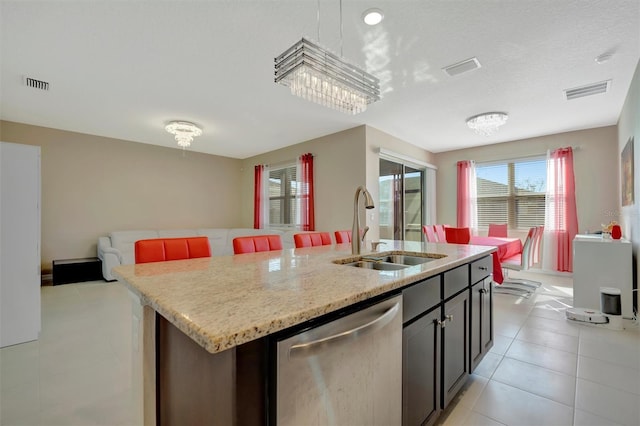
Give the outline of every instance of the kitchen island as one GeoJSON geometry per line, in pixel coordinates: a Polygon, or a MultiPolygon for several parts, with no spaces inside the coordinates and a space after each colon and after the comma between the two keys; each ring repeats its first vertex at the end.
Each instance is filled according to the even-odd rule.
{"type": "Polygon", "coordinates": [[[216,405],[215,418],[222,424],[264,424],[266,418],[268,386],[264,382],[271,367],[263,356],[268,350],[268,338],[280,332],[324,317],[361,303],[395,293],[415,283],[460,267],[488,256],[495,248],[478,246],[387,241],[384,252],[405,251],[434,254],[434,259],[426,263],[392,271],[380,271],[345,266],[353,259],[349,244],[167,262],[120,266],[114,269],[115,275],[130,291],[134,300],[134,389],[143,400],[144,424],[156,424],[157,417],[163,419],[158,423],[169,424],[171,414],[163,410],[175,403],[157,399],[157,394],[179,399],[176,406],[197,402],[203,388],[211,392],[206,397],[209,405],[216,405]],[[171,389],[163,389],[163,376],[180,378],[171,389]],[[196,359],[189,367],[175,359],[196,359]],[[161,350],[168,364],[158,365],[161,350]],[[203,375],[214,380],[203,384],[203,375]]]}

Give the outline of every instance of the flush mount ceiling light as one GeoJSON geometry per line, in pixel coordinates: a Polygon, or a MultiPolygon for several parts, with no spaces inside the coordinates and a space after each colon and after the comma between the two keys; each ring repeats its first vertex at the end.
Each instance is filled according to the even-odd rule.
{"type": "Polygon", "coordinates": [[[490,136],[497,131],[499,127],[505,124],[508,118],[508,114],[501,112],[490,112],[481,114],[468,118],[466,122],[468,127],[476,132],[477,134],[485,136],[490,136]]]}
{"type": "MultiPolygon", "coordinates": [[[[355,114],[365,111],[368,105],[380,99],[379,81],[376,77],[345,61],[340,57],[303,38],[275,58],[275,82],[290,87],[292,94],[324,106],[329,107],[348,114],[355,114]]],[[[341,45],[342,43],[342,1],[340,5],[341,45]]]]}
{"type": "Polygon", "coordinates": [[[364,22],[368,25],[373,26],[379,24],[383,20],[384,16],[383,12],[380,9],[374,8],[365,11],[362,16],[364,22]]]}
{"type": "Polygon", "coordinates": [[[170,133],[174,135],[178,145],[184,149],[189,147],[194,137],[202,135],[202,129],[193,123],[185,121],[172,121],[165,126],[165,130],[170,133]]]}

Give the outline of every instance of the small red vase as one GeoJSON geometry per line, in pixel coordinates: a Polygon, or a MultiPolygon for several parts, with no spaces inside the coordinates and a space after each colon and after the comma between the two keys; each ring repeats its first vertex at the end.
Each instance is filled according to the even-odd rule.
{"type": "Polygon", "coordinates": [[[619,240],[621,237],[622,236],[621,229],[620,225],[615,225],[612,227],[611,234],[612,239],[619,240]]]}

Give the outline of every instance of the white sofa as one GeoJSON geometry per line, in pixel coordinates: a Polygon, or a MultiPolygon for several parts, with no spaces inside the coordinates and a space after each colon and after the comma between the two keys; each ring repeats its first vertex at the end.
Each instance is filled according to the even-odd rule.
{"type": "Polygon", "coordinates": [[[233,239],[240,236],[275,234],[281,235],[284,250],[294,247],[293,235],[301,231],[285,231],[269,229],[237,228],[205,228],[203,229],[148,230],[115,231],[110,233],[109,236],[99,237],[97,248],[97,254],[102,263],[102,272],[105,280],[112,281],[116,279],[111,273],[112,268],[119,265],[135,263],[135,256],[134,245],[136,241],[145,239],[200,236],[208,237],[211,250],[213,256],[233,255],[233,239]]]}

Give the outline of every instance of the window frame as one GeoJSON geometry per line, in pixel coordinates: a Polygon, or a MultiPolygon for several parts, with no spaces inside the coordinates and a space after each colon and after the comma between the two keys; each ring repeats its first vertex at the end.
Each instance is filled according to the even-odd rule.
{"type": "Polygon", "coordinates": [[[267,180],[267,184],[271,186],[272,173],[277,172],[281,172],[285,182],[285,189],[284,194],[272,197],[270,193],[270,188],[267,192],[269,195],[268,199],[269,207],[269,219],[266,225],[270,229],[281,229],[288,230],[300,228],[300,206],[299,204],[300,198],[298,190],[293,190],[291,183],[295,182],[295,187],[299,186],[300,182],[298,178],[299,168],[297,163],[294,161],[281,164],[270,168],[268,172],[267,180]],[[272,223],[273,217],[271,213],[271,204],[272,200],[281,200],[280,216],[283,220],[278,223],[272,223]],[[291,178],[290,174],[285,171],[292,168],[294,176],[291,178]],[[289,223],[284,223],[288,215],[289,223]]]}
{"type": "MultiPolygon", "coordinates": [[[[496,166],[506,166],[507,170],[507,191],[506,195],[481,196],[477,193],[478,216],[480,216],[480,212],[481,200],[486,201],[505,201],[507,208],[506,221],[508,229],[517,231],[522,230],[528,230],[530,226],[518,227],[518,202],[526,200],[536,200],[538,204],[542,203],[543,209],[545,204],[546,191],[536,193],[529,195],[525,195],[521,193],[521,188],[516,187],[515,173],[517,163],[527,163],[539,161],[545,163],[545,176],[544,187],[546,187],[546,165],[547,159],[545,155],[536,155],[534,156],[514,158],[494,161],[480,162],[476,162],[476,181],[478,190],[481,187],[478,175],[478,168],[496,166]]],[[[482,220],[478,217],[478,229],[483,230],[488,229],[488,223],[481,226],[482,220]]],[[[542,220],[539,225],[544,225],[544,214],[542,220]]]]}

